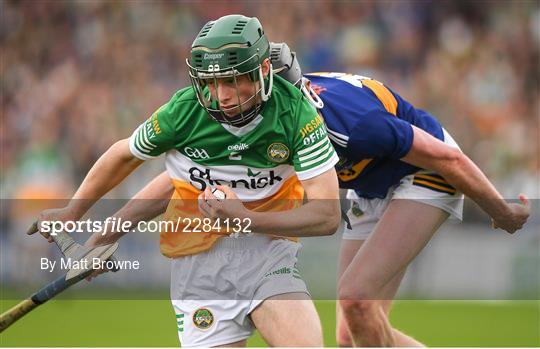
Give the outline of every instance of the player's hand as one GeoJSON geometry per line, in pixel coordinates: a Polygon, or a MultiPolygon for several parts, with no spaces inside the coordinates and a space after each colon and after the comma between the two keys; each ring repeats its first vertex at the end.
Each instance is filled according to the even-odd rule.
{"type": "Polygon", "coordinates": [[[248,211],[235,193],[227,186],[222,186],[220,185],[215,187],[225,193],[225,200],[218,200],[212,193],[211,188],[207,187],[204,192],[199,195],[198,200],[199,211],[206,217],[213,219],[230,219],[239,218],[241,219],[247,217],[248,211]]]}
{"type": "MultiPolygon", "coordinates": [[[[97,232],[93,234],[92,234],[88,240],[84,243],[84,246],[90,247],[92,248],[116,242],[117,241],[110,241],[107,236],[102,236],[101,232],[97,232]]],[[[85,278],[85,280],[90,281],[100,275],[109,271],[106,267],[105,269],[99,268],[101,269],[95,269],[89,276],[85,278]]]]}
{"type": "Polygon", "coordinates": [[[31,235],[39,231],[42,236],[47,239],[49,243],[54,242],[53,238],[50,233],[47,229],[43,229],[42,222],[46,221],[50,222],[55,221],[60,221],[64,222],[66,221],[73,220],[73,221],[77,219],[69,207],[65,207],[63,208],[51,209],[45,210],[40,213],[36,222],[34,222],[27,232],[28,235],[31,235]]]}
{"type": "Polygon", "coordinates": [[[504,230],[511,234],[515,233],[517,230],[521,229],[526,222],[530,214],[530,202],[522,193],[519,197],[521,203],[514,203],[508,204],[509,207],[508,214],[502,217],[492,218],[492,224],[493,228],[497,229],[499,228],[504,230]]]}

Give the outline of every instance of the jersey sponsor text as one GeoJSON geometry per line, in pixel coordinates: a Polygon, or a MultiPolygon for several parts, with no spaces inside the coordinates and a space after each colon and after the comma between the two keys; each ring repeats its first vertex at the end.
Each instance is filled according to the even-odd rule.
{"type": "Polygon", "coordinates": [[[225,179],[213,178],[211,170],[207,168],[205,169],[201,169],[197,167],[191,167],[189,170],[190,178],[190,184],[199,190],[204,191],[208,185],[212,186],[219,185],[228,185],[233,189],[241,187],[247,189],[262,189],[269,185],[272,186],[282,181],[284,179],[280,176],[276,175],[274,170],[269,171],[268,175],[260,177],[256,176],[252,178],[234,179],[227,180],[225,179]]]}

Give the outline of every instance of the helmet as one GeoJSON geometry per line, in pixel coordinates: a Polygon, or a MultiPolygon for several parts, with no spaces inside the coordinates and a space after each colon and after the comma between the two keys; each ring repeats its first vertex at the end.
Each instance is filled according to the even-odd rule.
{"type": "Polygon", "coordinates": [[[273,72],[291,83],[301,90],[304,95],[313,106],[318,109],[322,109],[324,107],[324,103],[316,93],[309,87],[307,78],[303,77],[301,69],[295,52],[292,52],[286,43],[270,43],[270,58],[274,69],[273,72]]]}
{"type": "Polygon", "coordinates": [[[296,56],[295,52],[292,52],[286,43],[276,43],[270,42],[270,57],[274,71],[273,72],[288,81],[299,89],[302,81],[302,74],[300,66],[296,56]]]}
{"type": "Polygon", "coordinates": [[[207,111],[210,115],[220,122],[238,126],[244,125],[256,117],[262,106],[270,97],[273,80],[270,72],[268,84],[266,84],[262,70],[262,62],[269,57],[269,43],[259,20],[254,17],[250,18],[240,15],[228,15],[205,24],[195,39],[192,45],[190,58],[186,60],[188,65],[190,78],[199,102],[207,111]],[[234,109],[239,108],[240,113],[234,116],[227,117],[223,111],[228,111],[220,107],[218,100],[212,100],[208,87],[208,83],[217,83],[217,79],[224,78],[232,79],[237,87],[237,78],[245,73],[256,87],[255,92],[247,101],[241,102],[234,109]],[[249,109],[245,106],[255,99],[255,106],[249,109]]]}

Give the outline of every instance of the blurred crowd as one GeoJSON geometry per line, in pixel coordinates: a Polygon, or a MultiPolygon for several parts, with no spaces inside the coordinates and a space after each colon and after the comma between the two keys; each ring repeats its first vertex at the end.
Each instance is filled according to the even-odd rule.
{"type": "MultiPolygon", "coordinates": [[[[1,2],[0,43],[1,47],[2,125],[0,133],[2,198],[69,197],[97,158],[115,141],[129,136],[136,127],[175,92],[189,83],[185,62],[192,40],[206,21],[235,12],[259,17],[271,41],[285,41],[297,52],[304,71],[339,71],[370,76],[385,83],[415,105],[437,116],[466,152],[510,198],[525,190],[533,198],[539,198],[539,83],[540,3],[536,1],[270,1],[59,1],[22,1],[6,0],[1,2]]],[[[113,195],[126,198],[138,190],[149,177],[163,169],[159,161],[142,169],[139,174],[113,195]]]]}

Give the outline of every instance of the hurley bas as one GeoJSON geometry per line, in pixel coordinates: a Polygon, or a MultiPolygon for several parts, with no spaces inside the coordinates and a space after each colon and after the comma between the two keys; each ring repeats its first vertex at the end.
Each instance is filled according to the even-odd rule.
{"type": "Polygon", "coordinates": [[[106,269],[131,270],[140,270],[140,262],[136,260],[135,261],[125,260],[108,260],[104,261],[99,258],[85,259],[77,260],[70,258],[61,258],[59,264],[55,261],[48,259],[50,258],[42,257],[40,263],[41,270],[48,270],[49,272],[53,272],[57,266],[62,270],[73,270],[106,269]]]}

